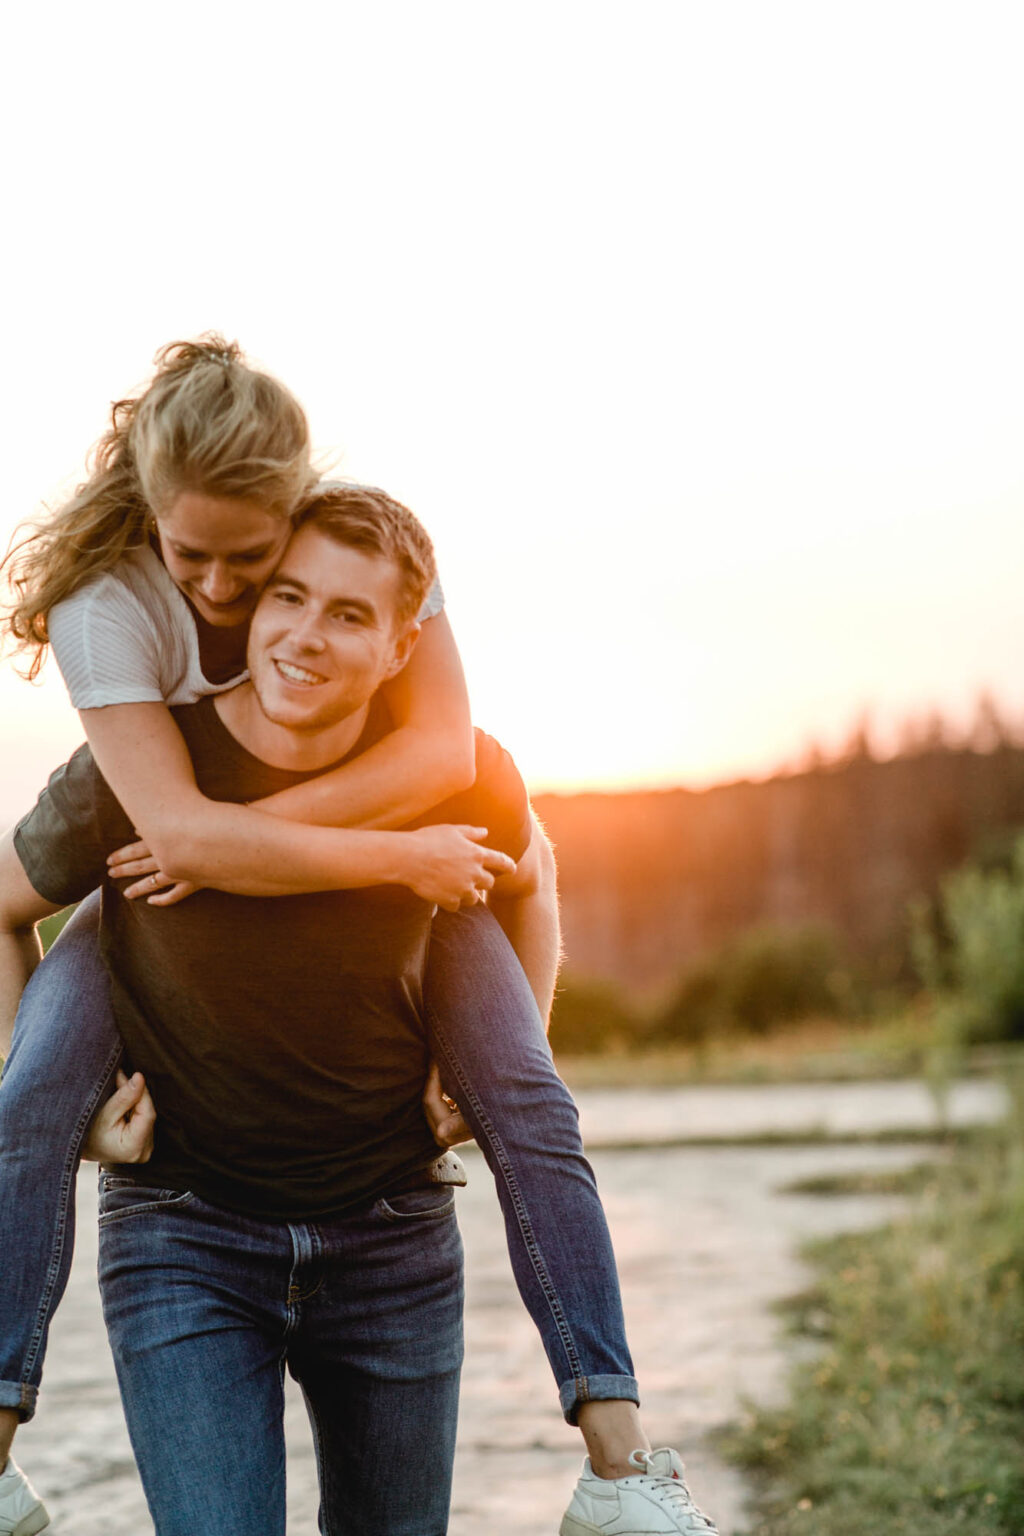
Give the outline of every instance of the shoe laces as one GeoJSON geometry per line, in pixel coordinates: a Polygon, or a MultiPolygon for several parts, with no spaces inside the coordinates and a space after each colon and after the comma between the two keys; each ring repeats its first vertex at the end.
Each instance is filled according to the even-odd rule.
{"type": "Polygon", "coordinates": [[[656,1451],[637,1450],[630,1454],[629,1461],[645,1479],[655,1485],[653,1490],[660,1501],[672,1508],[674,1513],[687,1518],[687,1530],[694,1533],[705,1532],[718,1536],[718,1530],[714,1522],[697,1508],[683,1474],[685,1469],[677,1454],[667,1448],[656,1451]]]}

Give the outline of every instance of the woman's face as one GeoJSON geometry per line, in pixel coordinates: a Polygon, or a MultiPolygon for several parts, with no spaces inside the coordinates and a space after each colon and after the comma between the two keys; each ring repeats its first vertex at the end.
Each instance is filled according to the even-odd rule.
{"type": "Polygon", "coordinates": [[[249,500],[211,496],[201,492],[183,491],[155,520],[161,555],[168,573],[205,620],[214,625],[227,626],[242,623],[250,617],[261,590],[276,565],[293,528],[290,521],[249,500]]]}

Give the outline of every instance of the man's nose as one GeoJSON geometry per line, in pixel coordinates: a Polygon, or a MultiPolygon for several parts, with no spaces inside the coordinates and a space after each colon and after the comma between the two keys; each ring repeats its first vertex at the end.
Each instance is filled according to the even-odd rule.
{"type": "Polygon", "coordinates": [[[290,637],[295,645],[306,651],[322,651],[325,643],[319,615],[307,609],[296,616],[290,628],[290,637]]]}
{"type": "Polygon", "coordinates": [[[230,602],[242,589],[243,583],[228,565],[218,562],[213,562],[205,569],[200,584],[200,592],[210,601],[216,603],[230,602]]]}

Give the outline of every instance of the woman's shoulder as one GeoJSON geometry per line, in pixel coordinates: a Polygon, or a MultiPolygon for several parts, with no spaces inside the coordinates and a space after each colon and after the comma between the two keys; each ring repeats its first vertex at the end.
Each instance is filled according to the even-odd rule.
{"type": "Polygon", "coordinates": [[[151,618],[171,615],[176,609],[177,589],[156,554],[147,546],[130,551],[113,567],[89,576],[78,588],[53,607],[48,619],[48,627],[52,632],[55,622],[58,629],[67,623],[103,612],[111,616],[119,614],[123,617],[132,610],[141,611],[151,618]]]}
{"type": "Polygon", "coordinates": [[[91,577],[52,610],[47,621],[49,641],[76,708],[97,707],[104,704],[166,698],[189,668],[191,653],[187,628],[188,615],[178,613],[184,602],[156,555],[146,547],[132,552],[109,570],[91,577]]]}

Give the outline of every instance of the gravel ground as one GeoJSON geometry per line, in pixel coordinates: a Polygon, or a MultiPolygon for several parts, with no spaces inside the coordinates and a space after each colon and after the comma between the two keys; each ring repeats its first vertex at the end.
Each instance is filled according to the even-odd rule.
{"type": "MultiPolygon", "coordinates": [[[[629,1333],[644,1396],[643,1413],[653,1444],[673,1444],[682,1452],[697,1501],[718,1520],[721,1536],[737,1536],[743,1528],[744,1485],[710,1450],[706,1433],[735,1414],[744,1396],[766,1400],[782,1393],[786,1364],[770,1302],[800,1287],[804,1276],[794,1248],[806,1236],[874,1223],[893,1209],[890,1201],[859,1196],[823,1199],[779,1193],[793,1179],[856,1168],[900,1166],[922,1157],[920,1148],[815,1146],[789,1148],[679,1147],[598,1151],[593,1157],[619,1255],[629,1333]]],[[[460,1220],[467,1249],[467,1350],[450,1536],[554,1536],[578,1472],[582,1448],[578,1434],[563,1423],[543,1352],[513,1287],[490,1176],[475,1149],[469,1149],[470,1186],[459,1193],[460,1220]]],[[[67,1297],[55,1322],[39,1413],[18,1435],[17,1456],[47,1500],[54,1536],[151,1536],[151,1525],[129,1447],[102,1325],[95,1279],[95,1196],[91,1171],[86,1169],[79,1193],[79,1242],[67,1297]]],[[[316,1475],[302,1401],[293,1390],[288,1399],[289,1536],[315,1536],[316,1475]]],[[[585,1095],[585,1123],[604,1141],[612,1125],[663,1124],[665,1096],[632,1092],[622,1098],[585,1095]]],[[[791,1099],[790,1111],[824,1113],[821,1087],[811,1104],[791,1099]]],[[[756,1122],[757,1090],[745,1090],[746,1124],[756,1122]]],[[[778,1114],[778,1088],[772,1088],[770,1115],[778,1114]]]]}

